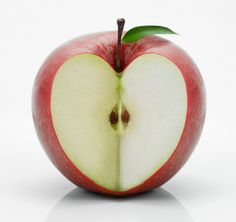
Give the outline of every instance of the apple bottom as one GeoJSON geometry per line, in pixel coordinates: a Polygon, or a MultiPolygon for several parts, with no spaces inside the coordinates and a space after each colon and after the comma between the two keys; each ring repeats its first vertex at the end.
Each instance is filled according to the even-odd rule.
{"type": "Polygon", "coordinates": [[[199,136],[204,118],[201,89],[196,81],[195,82],[168,57],[152,53],[138,56],[118,75],[103,58],[94,54],[81,53],[66,59],[52,74],[48,73],[49,63],[39,76],[34,92],[35,109],[33,111],[37,132],[46,151],[53,162],[66,177],[76,184],[91,191],[100,192],[113,195],[126,195],[149,190],[161,185],[174,175],[186,161],[196,143],[199,136]]]}

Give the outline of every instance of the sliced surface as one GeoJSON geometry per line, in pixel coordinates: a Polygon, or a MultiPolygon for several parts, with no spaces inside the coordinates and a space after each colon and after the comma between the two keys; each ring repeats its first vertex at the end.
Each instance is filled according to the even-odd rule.
{"type": "Polygon", "coordinates": [[[161,167],[168,159],[175,149],[181,137],[185,122],[187,109],[187,97],[185,83],[181,73],[171,61],[162,56],[152,54],[140,56],[131,63],[124,72],[121,79],[117,78],[116,74],[108,64],[98,56],[85,54],[72,57],[61,66],[56,75],[53,85],[51,99],[51,110],[54,127],[60,143],[66,154],[79,169],[98,184],[114,191],[123,191],[141,184],[161,167]],[[122,124],[120,115],[116,126],[111,126],[109,116],[113,108],[118,106],[118,116],[122,113],[121,107],[125,107],[130,116],[127,124],[122,124]]]}
{"type": "Polygon", "coordinates": [[[187,108],[187,97],[185,83],[182,75],[174,63],[162,56],[149,54],[141,56],[130,64],[123,74],[122,81],[123,88],[122,99],[130,114],[130,120],[126,132],[121,139],[120,148],[120,182],[121,190],[125,190],[138,185],[143,182],[165,163],[173,152],[177,145],[181,136],[185,123],[187,108]]]}
{"type": "Polygon", "coordinates": [[[118,189],[119,181],[119,140],[118,136],[111,126],[109,120],[109,114],[117,102],[118,98],[117,87],[119,81],[114,72],[105,61],[94,55],[79,55],[71,58],[64,63],[60,68],[54,80],[51,97],[51,110],[54,127],[60,143],[63,149],[72,162],[86,175],[99,184],[110,189],[114,190],[118,189]]]}

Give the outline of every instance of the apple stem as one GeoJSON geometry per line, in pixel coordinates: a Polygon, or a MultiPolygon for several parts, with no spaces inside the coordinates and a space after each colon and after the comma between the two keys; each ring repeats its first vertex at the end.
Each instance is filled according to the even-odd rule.
{"type": "Polygon", "coordinates": [[[124,18],[120,18],[118,19],[117,20],[118,30],[117,43],[116,56],[116,60],[115,69],[117,72],[121,72],[122,71],[121,62],[121,58],[120,60],[121,54],[121,40],[124,26],[125,22],[125,19],[124,18]]]}

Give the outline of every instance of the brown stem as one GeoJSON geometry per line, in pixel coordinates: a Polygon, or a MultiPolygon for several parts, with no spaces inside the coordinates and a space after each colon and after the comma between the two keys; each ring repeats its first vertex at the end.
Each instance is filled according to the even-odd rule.
{"type": "Polygon", "coordinates": [[[121,62],[121,58],[120,60],[121,54],[121,40],[124,26],[125,22],[125,19],[124,18],[120,18],[118,19],[117,20],[118,30],[117,43],[116,56],[116,60],[115,69],[117,72],[121,72],[122,71],[121,62]]]}

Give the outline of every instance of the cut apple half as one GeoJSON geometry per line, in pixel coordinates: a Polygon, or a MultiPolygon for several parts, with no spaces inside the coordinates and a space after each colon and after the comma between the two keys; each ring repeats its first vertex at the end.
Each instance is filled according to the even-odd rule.
{"type": "Polygon", "coordinates": [[[78,169],[97,184],[113,191],[126,191],[141,184],[165,164],[175,150],[181,137],[184,127],[187,114],[187,93],[184,79],[180,71],[173,62],[163,56],[154,54],[147,54],[137,57],[121,74],[117,74],[107,62],[98,56],[91,54],[83,54],[71,57],[60,67],[54,79],[51,94],[51,114],[54,128],[59,142],[64,152],[78,169]]]}

